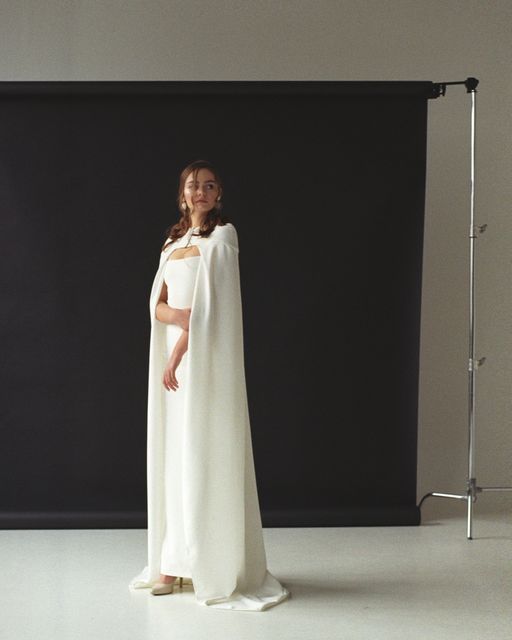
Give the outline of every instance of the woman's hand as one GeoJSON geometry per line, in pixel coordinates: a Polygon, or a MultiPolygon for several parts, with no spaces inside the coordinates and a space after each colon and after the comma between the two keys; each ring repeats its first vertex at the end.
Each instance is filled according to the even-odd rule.
{"type": "Polygon", "coordinates": [[[165,368],[163,376],[163,383],[166,389],[176,391],[179,385],[179,384],[176,378],[176,370],[180,363],[184,354],[188,348],[188,339],[189,331],[184,330],[177,341],[165,368]]]}

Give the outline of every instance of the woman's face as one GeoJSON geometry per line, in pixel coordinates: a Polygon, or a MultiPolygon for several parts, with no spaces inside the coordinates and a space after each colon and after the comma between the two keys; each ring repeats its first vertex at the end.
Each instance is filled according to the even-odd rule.
{"type": "Polygon", "coordinates": [[[219,195],[219,187],[212,172],[209,169],[203,168],[197,171],[196,183],[194,185],[194,177],[192,171],[185,181],[184,194],[184,198],[191,213],[202,214],[206,215],[214,206],[216,200],[219,195]]]}

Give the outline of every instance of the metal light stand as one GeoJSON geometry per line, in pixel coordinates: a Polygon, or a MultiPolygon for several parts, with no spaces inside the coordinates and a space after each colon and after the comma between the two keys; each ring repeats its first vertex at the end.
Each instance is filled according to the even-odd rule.
{"type": "Polygon", "coordinates": [[[475,154],[475,123],[476,101],[476,88],[479,81],[475,78],[468,78],[463,82],[454,82],[440,83],[440,93],[445,96],[446,86],[450,84],[465,84],[468,93],[471,93],[471,156],[470,211],[470,292],[469,345],[469,412],[468,416],[469,424],[468,471],[466,494],[454,494],[435,492],[431,492],[424,495],[418,505],[419,509],[426,498],[432,496],[457,499],[467,501],[467,539],[473,539],[472,532],[473,503],[476,501],[478,493],[486,491],[512,491],[512,486],[504,486],[482,487],[477,485],[475,473],[475,372],[485,361],[485,357],[475,361],[474,354],[475,341],[474,332],[474,241],[478,233],[482,233],[486,230],[487,224],[479,226],[474,226],[475,154]]]}

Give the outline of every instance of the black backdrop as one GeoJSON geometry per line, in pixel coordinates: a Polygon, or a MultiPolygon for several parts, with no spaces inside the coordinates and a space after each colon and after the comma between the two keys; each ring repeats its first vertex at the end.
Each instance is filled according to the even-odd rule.
{"type": "Polygon", "coordinates": [[[238,229],[245,335],[245,358],[253,442],[263,525],[272,526],[419,524],[420,516],[416,503],[417,420],[421,285],[428,99],[439,96],[437,84],[423,82],[0,82],[1,312],[1,370],[0,527],[13,528],[146,526],[146,412],[149,336],[149,294],[166,228],[180,217],[175,202],[179,171],[192,160],[205,157],[216,165],[224,178],[224,210],[238,229]]]}

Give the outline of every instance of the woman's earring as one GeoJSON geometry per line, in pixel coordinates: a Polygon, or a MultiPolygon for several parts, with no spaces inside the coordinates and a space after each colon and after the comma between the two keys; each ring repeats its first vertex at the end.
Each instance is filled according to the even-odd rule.
{"type": "Polygon", "coordinates": [[[186,202],[182,202],[182,209],[186,210],[187,207],[186,202]]]}

